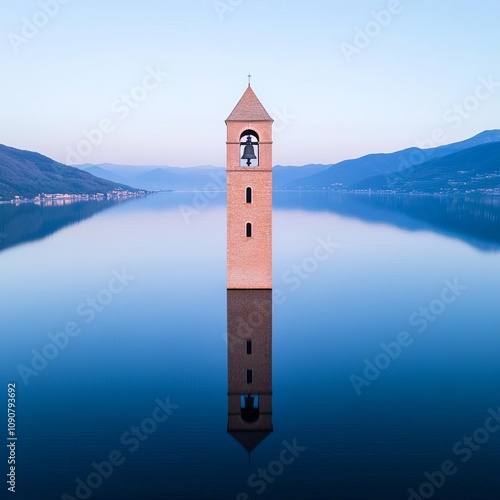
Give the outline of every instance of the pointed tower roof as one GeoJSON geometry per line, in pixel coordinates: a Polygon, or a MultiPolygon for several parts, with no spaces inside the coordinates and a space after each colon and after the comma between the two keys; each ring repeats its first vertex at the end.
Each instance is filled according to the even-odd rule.
{"type": "Polygon", "coordinates": [[[240,121],[244,122],[257,121],[273,121],[273,120],[257,97],[250,85],[249,85],[242,97],[226,121],[240,121]]]}
{"type": "Polygon", "coordinates": [[[250,431],[246,430],[240,431],[228,431],[231,436],[244,448],[250,453],[264,440],[274,431],[271,429],[269,430],[256,430],[250,431]]]}

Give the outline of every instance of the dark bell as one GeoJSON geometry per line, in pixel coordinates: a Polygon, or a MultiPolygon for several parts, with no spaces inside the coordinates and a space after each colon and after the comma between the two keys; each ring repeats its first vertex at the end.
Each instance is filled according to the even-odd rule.
{"type": "Polygon", "coordinates": [[[243,420],[248,423],[252,423],[257,421],[259,417],[260,413],[259,412],[259,408],[255,397],[249,395],[244,397],[245,405],[241,410],[241,416],[243,420]]]}
{"type": "Polygon", "coordinates": [[[253,396],[249,395],[247,396],[245,396],[244,400],[245,404],[244,409],[247,410],[254,410],[255,408],[255,399],[253,396]]]}
{"type": "Polygon", "coordinates": [[[244,153],[242,157],[242,160],[247,160],[247,165],[250,166],[251,164],[251,160],[253,160],[257,159],[252,141],[252,140],[251,136],[248,136],[244,151],[244,153]]]}

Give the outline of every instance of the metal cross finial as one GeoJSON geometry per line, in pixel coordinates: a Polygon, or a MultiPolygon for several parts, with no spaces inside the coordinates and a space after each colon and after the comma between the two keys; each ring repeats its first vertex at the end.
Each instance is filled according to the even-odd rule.
{"type": "Polygon", "coordinates": [[[249,72],[248,77],[249,81],[248,85],[251,86],[251,80],[252,76],[249,72]]]}

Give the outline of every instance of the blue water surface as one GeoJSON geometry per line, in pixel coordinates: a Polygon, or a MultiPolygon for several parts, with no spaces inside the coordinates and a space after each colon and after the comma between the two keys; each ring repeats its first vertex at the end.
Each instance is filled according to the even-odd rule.
{"type": "MultiPolygon", "coordinates": [[[[228,431],[228,375],[225,194],[200,202],[195,193],[164,193],[118,204],[57,207],[0,206],[0,270],[1,380],[6,384],[16,383],[16,498],[25,499],[287,499],[497,499],[500,491],[500,199],[413,197],[376,197],[311,193],[276,193],[274,204],[274,280],[272,382],[273,430],[250,454],[228,431]],[[438,473],[446,462],[453,461],[453,474],[438,473]],[[107,467],[111,457],[121,464],[107,467]],[[137,426],[142,438],[133,436],[137,426]]],[[[2,473],[7,474],[7,450],[0,460],[2,473]]]]}

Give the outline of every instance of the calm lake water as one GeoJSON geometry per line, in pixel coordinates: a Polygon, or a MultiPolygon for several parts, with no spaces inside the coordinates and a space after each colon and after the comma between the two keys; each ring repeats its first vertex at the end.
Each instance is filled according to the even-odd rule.
{"type": "MultiPolygon", "coordinates": [[[[0,206],[0,371],[6,395],[7,383],[17,383],[16,498],[27,499],[285,499],[498,499],[500,490],[500,198],[375,197],[313,193],[276,193],[274,217],[274,305],[269,294],[228,295],[226,288],[225,194],[210,199],[193,193],[167,193],[121,203],[84,203],[62,207],[0,206]],[[252,399],[243,397],[240,364],[246,362],[242,330],[253,334],[256,364],[252,397],[261,414],[251,410],[252,399]],[[238,413],[247,404],[245,419],[255,421],[246,428],[238,413]],[[227,341],[228,321],[234,338],[227,341]]],[[[7,451],[4,447],[0,470],[7,474],[7,451]]]]}

